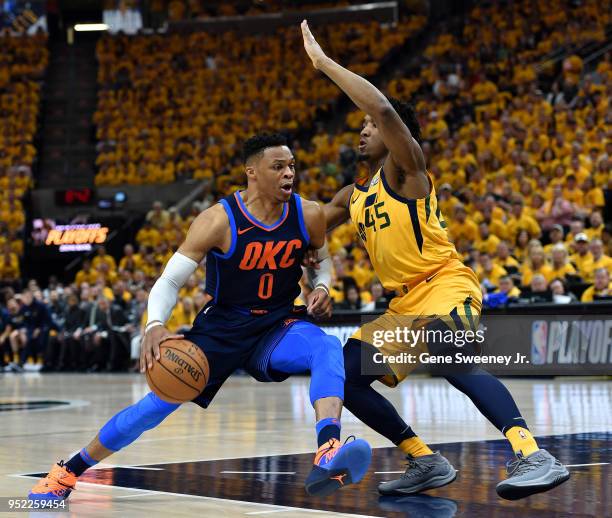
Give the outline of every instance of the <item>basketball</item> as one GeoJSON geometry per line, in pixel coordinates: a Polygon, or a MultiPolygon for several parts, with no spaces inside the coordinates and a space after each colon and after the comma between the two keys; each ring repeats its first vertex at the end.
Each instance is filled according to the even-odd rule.
{"type": "Polygon", "coordinates": [[[190,341],[181,339],[171,339],[163,342],[160,346],[160,359],[153,362],[152,368],[147,370],[146,375],[148,384],[152,391],[162,399],[172,403],[182,403],[190,401],[200,394],[205,387],[209,377],[209,365],[206,357],[202,350],[190,341]]]}

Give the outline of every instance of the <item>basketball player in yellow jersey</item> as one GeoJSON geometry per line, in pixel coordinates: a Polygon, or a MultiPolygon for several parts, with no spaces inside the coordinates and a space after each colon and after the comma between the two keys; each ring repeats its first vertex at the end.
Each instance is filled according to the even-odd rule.
{"type": "MultiPolygon", "coordinates": [[[[301,26],[305,49],[315,68],[326,74],[366,114],[359,147],[360,157],[369,164],[370,174],[368,181],[343,188],[325,208],[328,230],[350,218],[366,248],[377,275],[384,287],[397,293],[385,314],[364,327],[349,340],[344,348],[346,376],[344,405],[363,422],[392,441],[408,456],[408,467],[400,479],[379,485],[380,493],[406,495],[446,485],[456,479],[456,471],[445,458],[431,450],[402,419],[389,401],[370,386],[376,380],[393,387],[403,380],[415,365],[385,362],[386,359],[402,359],[402,353],[429,352],[433,355],[450,354],[459,350],[458,332],[476,331],[481,307],[481,291],[476,275],[461,262],[453,244],[449,240],[420,145],[420,128],[413,110],[408,104],[386,97],[368,81],[344,68],[325,55],[304,21],[301,26]],[[380,340],[385,332],[403,328],[408,324],[411,328],[454,333],[455,343],[433,342],[410,344],[396,338],[380,340]]],[[[507,437],[517,457],[509,466],[508,477],[497,485],[497,492],[503,498],[516,499],[551,489],[569,478],[568,470],[547,451],[539,448],[509,392],[500,381],[481,369],[455,366],[442,373],[447,380],[470,398],[482,414],[507,437]]]]}

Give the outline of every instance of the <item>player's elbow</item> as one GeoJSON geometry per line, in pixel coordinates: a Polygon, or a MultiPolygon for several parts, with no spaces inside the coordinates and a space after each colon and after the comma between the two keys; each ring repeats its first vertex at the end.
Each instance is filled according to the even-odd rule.
{"type": "Polygon", "coordinates": [[[386,97],[384,97],[378,101],[376,105],[375,111],[371,116],[383,122],[396,116],[395,110],[391,104],[386,97]]]}
{"type": "Polygon", "coordinates": [[[324,227],[321,231],[313,232],[310,236],[310,240],[309,244],[312,248],[317,249],[321,248],[325,245],[326,241],[326,235],[324,227]]]}

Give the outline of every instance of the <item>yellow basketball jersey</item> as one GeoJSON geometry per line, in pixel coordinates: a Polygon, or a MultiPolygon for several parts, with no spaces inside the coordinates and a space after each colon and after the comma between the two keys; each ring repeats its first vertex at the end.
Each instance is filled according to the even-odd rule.
{"type": "Polygon", "coordinates": [[[407,199],[392,191],[385,178],[382,167],[372,178],[368,188],[356,184],[349,203],[350,217],[367,250],[377,276],[386,289],[400,292],[423,280],[432,272],[445,265],[449,260],[460,258],[454,246],[448,239],[445,222],[438,207],[435,190],[431,181],[431,193],[424,199],[407,199]]]}

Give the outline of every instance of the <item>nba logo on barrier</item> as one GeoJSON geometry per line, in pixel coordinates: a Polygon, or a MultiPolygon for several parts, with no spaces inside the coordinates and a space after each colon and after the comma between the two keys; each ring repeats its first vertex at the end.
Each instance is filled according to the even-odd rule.
{"type": "Polygon", "coordinates": [[[548,323],[543,320],[537,320],[532,323],[531,355],[531,363],[537,365],[542,365],[546,363],[548,335],[548,323]]]}

